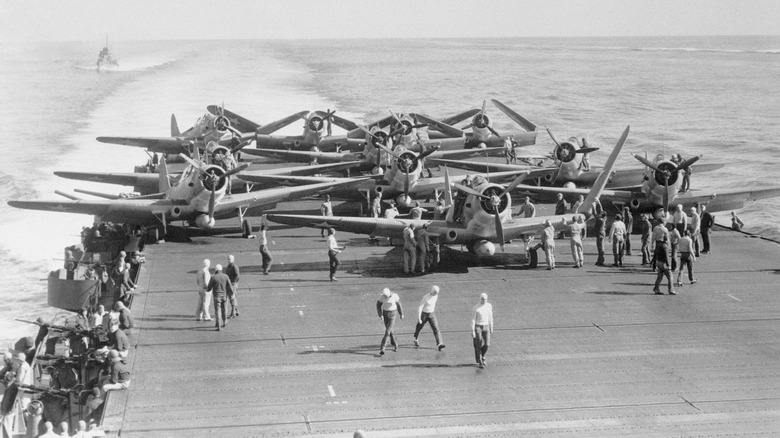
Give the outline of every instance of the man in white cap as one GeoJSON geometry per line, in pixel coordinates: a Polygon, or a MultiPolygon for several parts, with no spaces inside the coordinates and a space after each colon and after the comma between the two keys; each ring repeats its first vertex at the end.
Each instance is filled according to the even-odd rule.
{"type": "Polygon", "coordinates": [[[396,318],[398,315],[403,320],[403,310],[400,301],[400,297],[385,287],[376,305],[378,315],[383,321],[385,328],[385,332],[381,342],[380,351],[380,355],[384,355],[388,337],[396,352],[398,347],[393,331],[396,318]]]}
{"type": "Polygon", "coordinates": [[[475,354],[475,359],[479,367],[482,368],[486,367],[485,355],[490,344],[490,339],[493,332],[493,323],[492,304],[488,303],[488,297],[486,293],[480,294],[480,303],[474,306],[472,316],[472,335],[475,354]]]}
{"type": "Polygon", "coordinates": [[[228,294],[232,294],[233,292],[231,283],[229,277],[222,272],[222,266],[218,263],[215,267],[215,273],[211,278],[207,288],[208,292],[212,292],[213,294],[216,322],[216,331],[219,331],[226,326],[226,309],[225,303],[228,294]]]}
{"type": "Polygon", "coordinates": [[[430,323],[431,328],[433,332],[438,350],[442,350],[445,346],[443,342],[436,317],[434,313],[437,302],[440,289],[437,285],[431,287],[430,292],[424,295],[418,307],[418,321],[415,329],[414,338],[414,346],[419,346],[418,338],[419,334],[426,323],[430,323]]]}
{"type": "Polygon", "coordinates": [[[210,321],[211,317],[209,312],[209,308],[211,299],[211,294],[207,290],[211,277],[209,269],[210,265],[210,259],[204,259],[202,268],[197,271],[197,279],[196,281],[199,288],[199,298],[198,305],[196,309],[196,321],[202,321],[200,320],[210,321]]]}

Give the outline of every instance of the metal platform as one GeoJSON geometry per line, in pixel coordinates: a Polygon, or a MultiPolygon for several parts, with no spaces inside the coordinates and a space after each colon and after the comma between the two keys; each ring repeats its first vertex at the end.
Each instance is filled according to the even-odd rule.
{"type": "Polygon", "coordinates": [[[634,254],[622,268],[595,266],[595,240],[586,238],[586,268],[574,270],[567,242],[559,242],[557,270],[526,269],[521,243],[507,246],[507,253],[478,261],[455,248],[443,249],[443,272],[408,278],[401,273],[401,248],[370,244],[364,236],[338,233],[339,244],[349,243],[336,284],[328,281],[326,245],[318,230],[272,226],[268,234],[275,262],[268,277],[262,274],[258,242],[235,235],[195,238],[190,242],[149,245],[132,311],[139,325],[133,336],[131,389],[113,393],[107,407],[106,429],[123,437],[274,436],[349,437],[355,429],[364,429],[369,437],[439,436],[569,436],[576,437],[777,435],[780,429],[780,296],[777,292],[780,244],[729,231],[714,232],[714,254],[702,256],[695,265],[699,284],[677,288],[678,296],[652,294],[655,273],[640,265],[639,236],[633,236],[634,254]],[[212,322],[195,322],[196,291],[195,273],[204,258],[226,265],[227,254],[234,254],[241,271],[239,297],[240,317],[230,320],[225,330],[216,333],[212,322]],[[495,329],[485,369],[475,367],[470,332],[471,309],[485,291],[494,305],[495,329]],[[383,326],[375,311],[375,302],[384,286],[400,294],[406,316],[395,328],[401,343],[399,350],[378,356],[383,326]],[[446,348],[437,352],[429,326],[422,331],[419,349],[411,344],[418,301],[434,283],[442,288],[437,310],[446,348]]]}

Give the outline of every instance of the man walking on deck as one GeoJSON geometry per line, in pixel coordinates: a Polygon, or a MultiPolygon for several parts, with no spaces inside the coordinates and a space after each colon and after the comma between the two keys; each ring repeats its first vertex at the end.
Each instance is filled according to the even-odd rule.
{"type": "Polygon", "coordinates": [[[438,350],[442,350],[445,346],[442,341],[442,337],[439,329],[437,320],[434,313],[438,298],[438,295],[440,290],[438,286],[435,285],[431,287],[430,292],[424,295],[418,307],[417,316],[418,314],[418,319],[414,335],[414,343],[415,347],[419,346],[418,336],[426,323],[430,323],[431,329],[432,329],[438,350]]]}
{"type": "Polygon", "coordinates": [[[405,274],[414,274],[416,263],[416,253],[417,241],[415,238],[415,225],[411,222],[403,231],[404,244],[403,249],[403,264],[404,262],[403,270],[405,274]]]}
{"type": "Polygon", "coordinates": [[[485,356],[490,344],[490,339],[493,332],[493,321],[492,304],[488,303],[488,296],[485,292],[480,295],[480,302],[472,308],[472,335],[476,362],[481,369],[486,366],[485,356]]]}
{"type": "Polygon", "coordinates": [[[237,305],[237,287],[240,277],[240,269],[235,263],[235,259],[233,255],[228,255],[228,264],[225,270],[225,273],[228,277],[230,281],[232,292],[228,292],[228,297],[231,307],[231,311],[228,318],[238,317],[239,313],[237,305]]]}
{"type": "Polygon", "coordinates": [[[385,327],[385,331],[380,346],[380,355],[384,355],[388,339],[389,339],[394,351],[397,351],[398,345],[393,332],[396,316],[403,320],[403,310],[400,301],[400,297],[385,287],[376,304],[377,313],[380,319],[382,319],[385,327]]]}

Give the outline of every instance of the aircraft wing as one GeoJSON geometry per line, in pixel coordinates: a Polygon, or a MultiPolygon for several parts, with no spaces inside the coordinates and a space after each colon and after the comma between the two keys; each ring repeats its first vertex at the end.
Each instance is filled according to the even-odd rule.
{"type": "Polygon", "coordinates": [[[462,149],[440,150],[433,153],[426,158],[426,160],[445,159],[450,158],[455,159],[460,158],[478,157],[487,155],[491,155],[499,151],[503,150],[503,148],[474,148],[470,149],[462,149]]]}
{"type": "Polygon", "coordinates": [[[445,118],[439,121],[447,125],[454,125],[472,117],[477,114],[481,112],[481,109],[475,108],[477,109],[471,109],[453,116],[445,118]]]}
{"type": "Polygon", "coordinates": [[[149,152],[169,154],[189,153],[189,146],[194,139],[183,137],[101,137],[96,138],[99,142],[146,148],[149,152]]]}
{"type": "Polygon", "coordinates": [[[340,151],[348,151],[357,150],[362,151],[365,142],[365,138],[349,138],[345,136],[332,136],[323,138],[319,141],[318,148],[322,151],[336,151],[336,145],[340,144],[341,146],[340,151]]]}
{"type": "Polygon", "coordinates": [[[712,212],[734,210],[742,208],[747,202],[776,197],[780,197],[780,186],[769,186],[771,187],[753,188],[740,188],[726,189],[715,191],[690,191],[677,195],[670,203],[674,205],[679,204],[683,204],[685,211],[691,206],[697,206],[701,204],[707,205],[708,211],[712,212]]]}
{"type": "Polygon", "coordinates": [[[308,175],[312,175],[329,172],[335,172],[352,168],[361,164],[362,164],[362,161],[346,161],[333,163],[313,165],[290,167],[282,167],[270,169],[266,169],[259,171],[245,171],[240,173],[239,176],[258,174],[273,175],[298,175],[303,176],[308,175]]]}
{"type": "Polygon", "coordinates": [[[455,160],[431,158],[431,163],[443,165],[482,173],[501,172],[515,172],[515,175],[521,172],[529,172],[528,179],[542,178],[549,174],[553,175],[558,172],[558,168],[542,168],[535,166],[525,166],[510,164],[505,164],[489,162],[482,162],[459,160],[455,160]]]}
{"type": "Polygon", "coordinates": [[[333,124],[347,131],[352,131],[360,127],[354,122],[336,115],[332,115],[333,124]]]}
{"type": "Polygon", "coordinates": [[[135,187],[135,191],[153,193],[158,191],[160,175],[156,173],[101,173],[79,172],[55,171],[55,175],[63,178],[84,181],[135,187]]]}
{"type": "Polygon", "coordinates": [[[255,208],[274,205],[279,202],[297,199],[314,194],[325,194],[337,188],[342,188],[364,184],[367,178],[352,178],[339,181],[332,181],[293,187],[280,187],[253,192],[227,195],[215,206],[215,216],[225,216],[235,212],[238,208],[255,208]]]}
{"type": "Polygon", "coordinates": [[[292,162],[310,162],[314,159],[322,163],[341,163],[349,161],[355,161],[359,158],[361,154],[350,154],[330,152],[294,151],[278,149],[271,149],[257,148],[255,149],[243,149],[242,153],[259,156],[275,158],[292,162]]]}
{"type": "MultiPolygon", "coordinates": [[[[258,134],[265,135],[270,134],[282,128],[287,126],[296,121],[305,117],[309,112],[307,111],[302,111],[297,113],[293,114],[279,120],[271,122],[265,125],[254,130],[258,134]]],[[[239,129],[239,131],[244,132],[249,132],[244,130],[239,129]]]]}
{"type": "Polygon", "coordinates": [[[9,201],[8,205],[18,208],[45,211],[93,215],[98,216],[104,221],[142,225],[153,224],[159,224],[156,215],[169,214],[176,205],[187,205],[167,199],[157,200],[137,199],[131,199],[103,200],[74,200],[52,201],[9,201]]]}
{"type": "MultiPolygon", "coordinates": [[[[449,223],[443,220],[418,220],[394,218],[392,219],[378,218],[340,217],[325,217],[317,215],[298,215],[270,214],[266,217],[273,222],[300,227],[318,228],[329,227],[339,231],[392,238],[403,239],[403,231],[410,223],[414,223],[417,229],[425,224],[429,225],[428,234],[432,236],[438,236],[442,244],[463,244],[490,238],[491,235],[495,235],[495,231],[491,229],[480,229],[466,228],[461,224],[449,223]]],[[[543,228],[542,224],[547,217],[537,217],[533,218],[519,218],[510,220],[504,224],[504,234],[507,241],[521,238],[526,235],[538,234],[543,228]]],[[[566,230],[569,223],[562,221],[560,217],[549,216],[556,230],[566,230]]]]}
{"type": "Polygon", "coordinates": [[[243,133],[246,132],[254,132],[261,128],[261,125],[232,112],[217,105],[210,105],[206,107],[208,112],[215,116],[219,116],[223,114],[230,121],[230,126],[243,133]]]}
{"type": "MultiPolygon", "coordinates": [[[[555,195],[559,193],[566,195],[580,195],[587,196],[591,189],[581,188],[549,187],[519,184],[515,188],[516,191],[532,193],[533,194],[542,194],[555,195]]],[[[621,203],[626,203],[636,198],[643,198],[644,196],[641,192],[631,191],[603,189],[599,198],[603,201],[609,201],[621,203]]]]}
{"type": "Polygon", "coordinates": [[[439,131],[448,136],[453,137],[461,137],[465,136],[465,132],[455,127],[437,120],[425,115],[417,114],[417,118],[421,121],[426,123],[434,129],[439,131]]]}

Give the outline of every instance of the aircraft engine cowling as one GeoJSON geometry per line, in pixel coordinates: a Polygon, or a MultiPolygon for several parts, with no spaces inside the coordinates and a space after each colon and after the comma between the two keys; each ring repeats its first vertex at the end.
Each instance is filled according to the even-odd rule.
{"type": "Polygon", "coordinates": [[[479,114],[477,114],[472,120],[473,125],[477,128],[483,129],[487,128],[490,124],[490,119],[488,115],[483,113],[479,114]]]}
{"type": "Polygon", "coordinates": [[[378,146],[387,146],[388,140],[388,133],[382,130],[372,130],[371,135],[369,139],[373,147],[378,148],[378,146]]]}
{"type": "Polygon", "coordinates": [[[382,186],[378,186],[374,188],[374,194],[375,192],[376,196],[379,196],[381,200],[381,197],[384,190],[382,186]]]}
{"type": "Polygon", "coordinates": [[[172,209],[170,215],[172,219],[177,219],[181,216],[182,212],[182,210],[181,208],[177,206],[172,209]]]}
{"type": "Polygon", "coordinates": [[[563,188],[568,189],[574,189],[576,188],[576,184],[570,181],[563,184],[563,188]]]}
{"type": "MultiPolygon", "coordinates": [[[[664,161],[657,164],[657,167],[661,170],[670,172],[668,183],[670,186],[676,183],[678,176],[678,172],[673,171],[678,167],[673,163],[668,161],[664,161]]],[[[665,178],[664,173],[653,171],[654,179],[657,184],[661,186],[665,186],[665,178]]]]}
{"type": "Polygon", "coordinates": [[[214,165],[209,165],[201,175],[201,181],[205,189],[212,191],[219,191],[227,184],[227,178],[221,178],[227,172],[222,167],[214,165]]]}
{"type": "Polygon", "coordinates": [[[563,142],[558,146],[556,146],[554,153],[555,158],[559,161],[563,163],[567,163],[572,161],[576,154],[577,147],[570,142],[563,142]]]}
{"type": "Polygon", "coordinates": [[[416,155],[411,152],[403,152],[397,160],[396,163],[398,170],[408,174],[414,173],[418,168],[420,164],[420,160],[416,159],[416,155]]]}
{"type": "Polygon", "coordinates": [[[484,142],[480,142],[479,144],[478,142],[477,148],[480,149],[486,149],[487,147],[487,146],[484,142]]]}
{"type": "Polygon", "coordinates": [[[220,132],[224,132],[228,130],[228,129],[231,125],[229,120],[227,117],[223,116],[219,116],[215,119],[214,123],[215,129],[220,132]]]}
{"type": "Polygon", "coordinates": [[[629,204],[629,207],[633,210],[635,211],[638,210],[641,205],[641,203],[639,199],[632,199],[629,204]]]}
{"type": "Polygon", "coordinates": [[[215,219],[207,214],[200,214],[195,219],[195,225],[199,228],[206,229],[210,229],[214,227],[215,223],[215,219]]]}
{"type": "Polygon", "coordinates": [[[323,126],[324,126],[323,119],[322,117],[317,116],[314,116],[310,117],[307,123],[308,123],[308,127],[310,130],[318,132],[318,131],[322,130],[323,126]]]}
{"type": "MultiPolygon", "coordinates": [[[[490,197],[504,192],[504,188],[495,184],[490,184],[480,192],[484,195],[490,197]]],[[[491,199],[479,198],[479,204],[482,210],[482,211],[492,216],[495,212],[491,199]]],[[[511,207],[511,198],[508,192],[503,194],[500,199],[498,211],[502,213],[511,207]]]]}
{"type": "Polygon", "coordinates": [[[491,256],[495,254],[495,245],[491,242],[486,240],[482,240],[474,243],[470,248],[473,253],[479,256],[491,256]]]}

